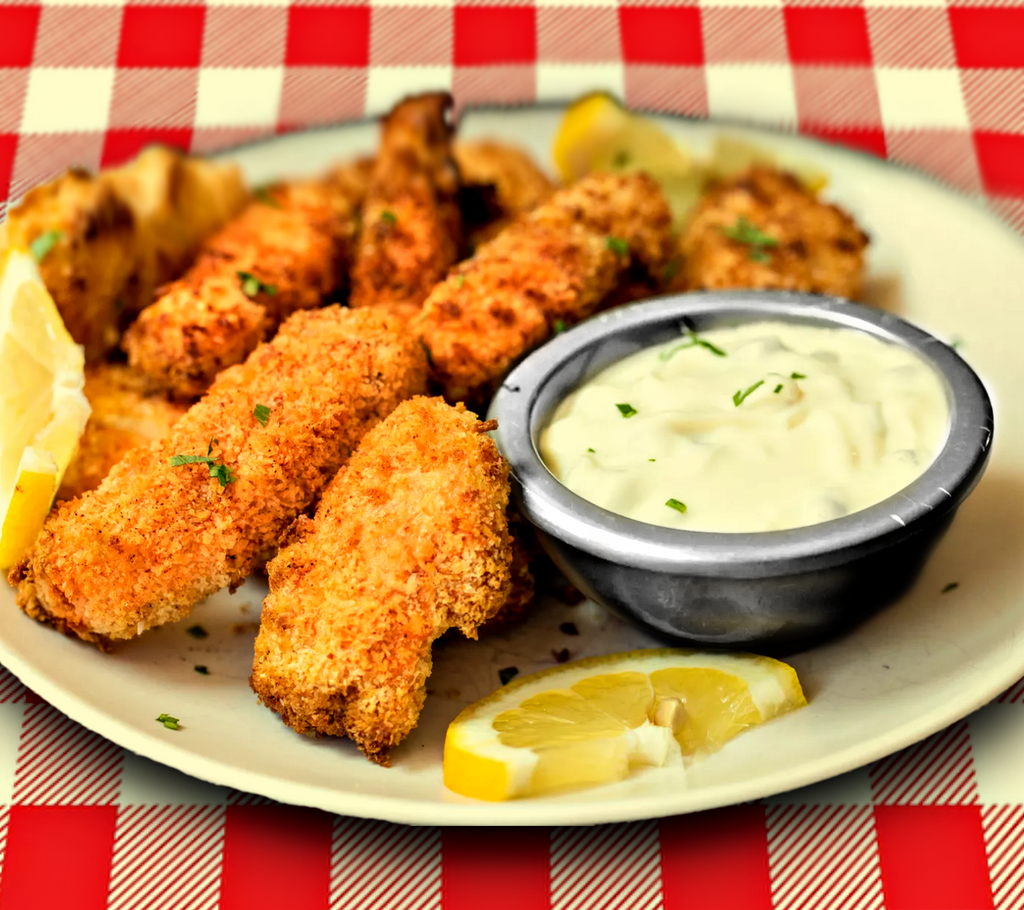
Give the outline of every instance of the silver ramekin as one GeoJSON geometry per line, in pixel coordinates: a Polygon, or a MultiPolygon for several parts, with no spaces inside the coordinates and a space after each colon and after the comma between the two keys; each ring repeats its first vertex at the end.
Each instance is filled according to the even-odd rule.
{"type": "Polygon", "coordinates": [[[514,497],[523,515],[535,526],[544,548],[562,571],[588,597],[663,638],[673,641],[784,654],[809,647],[847,628],[902,595],[913,584],[926,559],[985,470],[991,446],[994,422],[991,402],[978,376],[949,345],[890,313],[829,297],[778,292],[737,291],[676,295],[610,310],[562,334],[528,356],[510,373],[493,400],[489,416],[499,420],[495,438],[512,467],[514,497]],[[552,475],[538,454],[538,437],[556,406],[572,390],[609,365],[640,350],[680,336],[684,317],[699,331],[753,321],[775,320],[855,329],[914,350],[934,368],[944,382],[950,414],[949,432],[939,455],[921,477],[895,495],[865,510],[807,527],[759,533],[716,533],[677,530],[643,523],[607,511],[575,495],[552,475]]]}

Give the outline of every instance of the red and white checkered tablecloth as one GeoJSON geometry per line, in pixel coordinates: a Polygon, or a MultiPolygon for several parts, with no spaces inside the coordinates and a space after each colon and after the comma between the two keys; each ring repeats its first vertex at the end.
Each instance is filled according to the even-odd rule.
{"type": "MultiPolygon", "coordinates": [[[[225,0],[122,3],[118,0],[49,0],[0,5],[0,207],[70,164],[94,168],[123,161],[154,140],[204,153],[277,132],[381,113],[406,92],[447,87],[461,106],[569,98],[590,89],[608,89],[636,108],[762,123],[855,146],[932,173],[962,191],[986,199],[996,212],[1024,231],[1024,0],[536,0],[376,0],[300,5],[281,0],[225,0]]],[[[1024,682],[968,719],[895,756],[807,790],[695,817],[591,828],[479,829],[406,828],[288,807],[193,780],[132,755],[68,720],[0,668],[0,910],[183,908],[423,908],[509,910],[614,908],[967,910],[1024,908],[1024,682]]]]}

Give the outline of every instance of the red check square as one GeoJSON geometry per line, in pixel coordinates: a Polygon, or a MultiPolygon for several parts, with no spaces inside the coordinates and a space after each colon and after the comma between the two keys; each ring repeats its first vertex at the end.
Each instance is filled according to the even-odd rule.
{"type": "Polygon", "coordinates": [[[550,828],[473,828],[447,827],[442,830],[442,885],[444,910],[478,910],[483,904],[490,910],[524,910],[549,906],[550,846],[550,828]]]}
{"type": "MultiPolygon", "coordinates": [[[[0,202],[6,201],[9,197],[8,193],[12,175],[18,139],[17,135],[9,134],[0,134],[0,202]]],[[[16,692],[15,688],[11,686],[9,691],[16,692]]]]}
{"type": "Polygon", "coordinates": [[[827,8],[787,7],[784,11],[790,58],[794,64],[857,65],[871,65],[872,57],[865,14],[863,8],[847,8],[839,7],[827,8]]]}
{"type": "Polygon", "coordinates": [[[883,128],[861,128],[853,127],[841,128],[812,123],[801,125],[801,132],[820,138],[828,142],[859,150],[883,158],[887,156],[887,143],[883,128]]]}
{"type": "Polygon", "coordinates": [[[995,194],[1014,196],[1024,196],[1024,169],[1020,166],[1024,158],[1024,135],[980,131],[975,133],[975,145],[983,183],[987,192],[995,194]]]}
{"type": "Polygon", "coordinates": [[[1024,68],[1024,8],[1004,8],[952,7],[948,10],[958,65],[962,68],[1024,68]]]}
{"type": "Polygon", "coordinates": [[[200,63],[204,28],[205,6],[125,6],[123,17],[118,61],[118,67],[198,67],[200,63]]]}
{"type": "Polygon", "coordinates": [[[101,161],[101,168],[119,165],[136,157],[138,153],[148,146],[158,144],[180,149],[187,152],[191,146],[192,129],[156,128],[109,130],[106,135],[101,161]]]}
{"type": "Polygon", "coordinates": [[[454,22],[454,62],[456,66],[481,66],[497,64],[511,64],[534,63],[537,58],[537,31],[534,7],[475,7],[456,7],[454,22]]]}
{"type": "Polygon", "coordinates": [[[619,11],[623,58],[624,63],[695,65],[703,65],[705,59],[704,52],[700,9],[691,7],[623,7],[619,11]]]}
{"type": "Polygon", "coordinates": [[[369,6],[292,6],[289,11],[288,33],[285,61],[289,66],[332,66],[365,67],[369,62],[370,12],[369,6]]]}
{"type": "Polygon", "coordinates": [[[26,67],[32,64],[34,47],[40,15],[40,7],[36,5],[0,7],[0,48],[0,67],[26,67]]]}

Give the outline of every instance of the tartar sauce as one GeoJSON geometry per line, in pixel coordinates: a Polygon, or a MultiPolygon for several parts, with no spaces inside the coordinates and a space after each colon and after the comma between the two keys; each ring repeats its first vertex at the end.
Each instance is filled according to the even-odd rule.
{"type": "Polygon", "coordinates": [[[765,531],[807,526],[861,510],[896,493],[921,475],[935,458],[947,435],[949,415],[944,386],[935,371],[913,352],[856,330],[762,321],[685,336],[631,356],[611,366],[570,394],[558,407],[540,439],[541,456],[556,477],[578,495],[606,509],[643,522],[689,530],[729,532],[765,531]]]}

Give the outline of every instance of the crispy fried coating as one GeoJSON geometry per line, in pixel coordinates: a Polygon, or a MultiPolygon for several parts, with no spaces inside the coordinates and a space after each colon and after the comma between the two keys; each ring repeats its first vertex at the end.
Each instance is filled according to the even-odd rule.
{"type": "Polygon", "coordinates": [[[471,250],[495,236],[516,216],[531,211],[555,192],[555,185],[525,151],[513,145],[496,140],[458,141],[454,146],[454,156],[459,169],[462,183],[459,200],[467,235],[467,245],[471,250]]]}
{"type": "Polygon", "coordinates": [[[131,449],[165,438],[187,409],[185,404],[168,401],[164,396],[151,394],[144,379],[124,364],[99,364],[86,368],[84,391],[92,409],[75,457],[69,465],[57,494],[57,501],[71,499],[97,487],[117,462],[131,449]]]}
{"type": "Polygon", "coordinates": [[[413,323],[430,352],[434,374],[449,401],[480,402],[488,397],[510,366],[521,356],[546,339],[560,322],[569,325],[588,317],[634,263],[652,270],[662,269],[670,251],[671,213],[656,183],[647,176],[594,174],[558,192],[528,215],[523,216],[452,271],[427,299],[421,317],[413,323]]]}
{"type": "Polygon", "coordinates": [[[509,531],[511,538],[510,588],[506,599],[496,614],[480,629],[483,634],[501,633],[518,625],[528,614],[535,601],[536,583],[531,566],[541,550],[532,529],[510,502],[507,514],[509,531]]]}
{"type": "Polygon", "coordinates": [[[33,189],[10,211],[6,226],[7,241],[13,247],[29,247],[33,242],[51,231],[58,232],[56,242],[40,263],[41,275],[59,310],[69,332],[76,342],[84,346],[87,360],[94,363],[117,344],[119,315],[125,290],[135,270],[139,252],[135,220],[131,208],[115,191],[111,185],[80,170],[70,170],[54,180],[33,189]]]}
{"type": "Polygon", "coordinates": [[[326,489],[314,519],[305,523],[298,538],[269,564],[270,592],[264,603],[250,684],[262,701],[298,732],[348,736],[374,761],[387,765],[389,752],[416,727],[431,669],[431,645],[452,626],[475,639],[478,628],[496,613],[508,594],[511,545],[505,513],[509,494],[508,467],[474,413],[420,396],[403,404],[364,438],[358,450],[326,489]]]}
{"type": "Polygon", "coordinates": [[[392,312],[414,313],[457,258],[461,244],[461,218],[457,202],[459,179],[451,148],[452,129],[447,116],[453,99],[446,93],[431,93],[403,100],[383,120],[380,146],[363,212],[362,231],[352,272],[350,306],[355,308],[380,305],[392,306],[392,312]]]}
{"type": "Polygon", "coordinates": [[[130,638],[149,628],[184,617],[203,598],[225,586],[237,585],[276,548],[286,528],[316,499],[365,434],[403,400],[424,390],[426,369],[421,345],[395,320],[374,312],[354,312],[335,307],[296,313],[285,322],[273,340],[257,348],[244,363],[224,371],[204,398],[190,408],[164,441],[129,451],[95,491],[61,505],[50,515],[30,554],[11,572],[11,581],[19,586],[18,603],[29,615],[93,642],[130,638]],[[178,455],[208,457],[216,463],[170,463],[178,455]],[[271,409],[264,427],[253,413],[258,403],[271,409]]]}
{"type": "Polygon", "coordinates": [[[159,388],[178,398],[198,397],[207,388],[221,369],[240,362],[292,312],[319,307],[340,283],[354,231],[355,211],[334,183],[309,181],[275,187],[245,209],[239,217],[203,244],[200,256],[183,279],[165,289],[160,299],[144,310],[125,335],[123,344],[130,364],[159,388]]]}
{"type": "Polygon", "coordinates": [[[865,251],[869,239],[849,214],[837,206],[820,201],[793,176],[763,164],[734,179],[711,188],[702,197],[679,243],[684,265],[673,287],[681,290],[742,288],[775,289],[820,293],[855,299],[861,296],[865,251]],[[776,241],[772,245],[756,246],[734,238],[743,228],[742,220],[776,241]]]}

